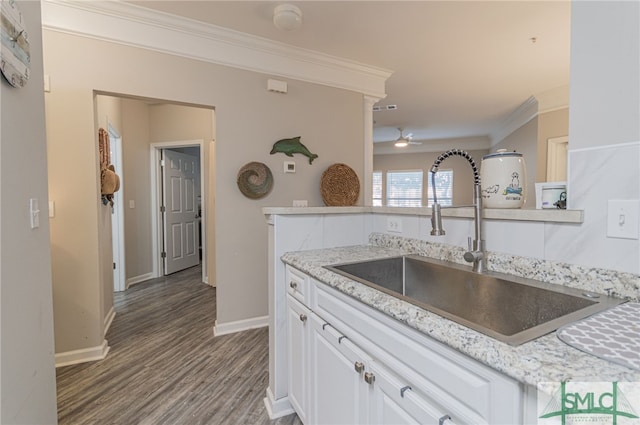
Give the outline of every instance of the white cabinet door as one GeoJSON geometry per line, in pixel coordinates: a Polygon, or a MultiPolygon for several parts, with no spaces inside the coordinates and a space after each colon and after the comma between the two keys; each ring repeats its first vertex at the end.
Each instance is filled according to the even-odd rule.
{"type": "Polygon", "coordinates": [[[309,404],[309,389],[310,387],[308,379],[309,343],[309,322],[310,310],[308,309],[289,295],[287,295],[288,313],[287,327],[288,383],[288,391],[289,401],[296,411],[303,423],[306,423],[307,417],[307,411],[309,404]]]}
{"type": "Polygon", "coordinates": [[[319,316],[312,314],[311,329],[311,382],[313,389],[311,393],[311,423],[320,425],[345,424],[351,425],[368,423],[368,402],[370,395],[370,387],[364,382],[363,377],[370,362],[370,358],[347,338],[322,320],[319,316]]]}
{"type": "Polygon", "coordinates": [[[383,425],[394,424],[453,425],[454,423],[449,414],[442,408],[438,406],[425,396],[417,393],[406,382],[402,382],[396,375],[377,363],[372,363],[370,369],[373,379],[373,390],[370,413],[370,423],[383,425]]]}

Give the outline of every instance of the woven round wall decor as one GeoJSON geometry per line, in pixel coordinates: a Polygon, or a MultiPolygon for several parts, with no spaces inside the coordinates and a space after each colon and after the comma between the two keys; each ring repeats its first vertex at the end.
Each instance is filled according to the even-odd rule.
{"type": "Polygon", "coordinates": [[[346,165],[341,163],[330,165],[323,173],[321,179],[321,195],[326,206],[350,206],[355,205],[359,195],[360,187],[359,179],[353,169],[346,165]]]}
{"type": "Polygon", "coordinates": [[[251,199],[259,199],[265,197],[271,191],[273,184],[273,177],[271,171],[265,164],[258,162],[251,162],[244,165],[239,171],[237,177],[237,184],[241,192],[247,197],[251,199]]]}

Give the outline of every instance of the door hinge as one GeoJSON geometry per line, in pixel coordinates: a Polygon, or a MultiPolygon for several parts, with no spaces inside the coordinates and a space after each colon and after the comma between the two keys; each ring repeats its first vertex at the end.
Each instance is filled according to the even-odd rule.
{"type": "Polygon", "coordinates": [[[166,252],[162,252],[161,254],[161,258],[166,258],[166,252]]]}
{"type": "Polygon", "coordinates": [[[116,268],[116,264],[117,263],[113,262],[113,267],[114,271],[116,268]]]}
{"type": "Polygon", "coordinates": [[[161,206],[160,208],[160,212],[163,213],[167,210],[166,209],[165,206],[161,206]]]}
{"type": "Polygon", "coordinates": [[[165,161],[166,160],[162,159],[158,162],[160,162],[160,166],[163,167],[165,166],[165,161]]]}

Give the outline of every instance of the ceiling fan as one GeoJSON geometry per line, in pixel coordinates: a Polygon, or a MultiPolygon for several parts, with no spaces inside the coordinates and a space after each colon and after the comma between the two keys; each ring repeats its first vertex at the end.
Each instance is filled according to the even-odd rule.
{"type": "Polygon", "coordinates": [[[394,146],[399,147],[405,147],[409,145],[420,145],[423,143],[419,142],[416,142],[412,141],[413,134],[412,133],[406,134],[408,135],[403,135],[403,128],[397,128],[400,132],[400,137],[395,141],[394,146]]]}

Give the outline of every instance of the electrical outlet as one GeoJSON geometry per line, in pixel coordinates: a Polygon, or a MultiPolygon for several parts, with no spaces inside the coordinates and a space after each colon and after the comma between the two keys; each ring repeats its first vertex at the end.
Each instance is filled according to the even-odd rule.
{"type": "Polygon", "coordinates": [[[387,220],[387,231],[397,233],[401,233],[402,231],[402,219],[399,217],[388,217],[387,220]]]}
{"type": "Polygon", "coordinates": [[[640,200],[608,200],[607,230],[607,237],[612,238],[633,239],[637,240],[639,236],[640,204],[640,200]]]}

